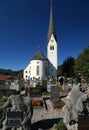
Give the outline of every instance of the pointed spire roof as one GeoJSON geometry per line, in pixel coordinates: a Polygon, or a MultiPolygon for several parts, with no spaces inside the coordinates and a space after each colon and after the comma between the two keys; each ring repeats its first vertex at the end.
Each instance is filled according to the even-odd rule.
{"type": "Polygon", "coordinates": [[[43,54],[40,49],[39,49],[31,60],[47,60],[47,59],[43,54]]]}
{"type": "Polygon", "coordinates": [[[52,33],[57,41],[56,36],[54,24],[53,12],[52,7],[52,1],[51,1],[50,14],[50,18],[48,31],[48,37],[47,41],[49,42],[51,35],[52,35],[52,33]]]}

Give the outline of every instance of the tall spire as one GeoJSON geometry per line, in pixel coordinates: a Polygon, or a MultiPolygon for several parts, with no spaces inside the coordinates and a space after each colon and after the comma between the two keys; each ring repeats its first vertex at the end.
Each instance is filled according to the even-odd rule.
{"type": "Polygon", "coordinates": [[[48,30],[48,39],[47,40],[49,41],[52,34],[54,35],[54,36],[56,40],[56,36],[54,24],[53,12],[52,7],[52,0],[51,1],[50,13],[50,17],[48,30]]]}

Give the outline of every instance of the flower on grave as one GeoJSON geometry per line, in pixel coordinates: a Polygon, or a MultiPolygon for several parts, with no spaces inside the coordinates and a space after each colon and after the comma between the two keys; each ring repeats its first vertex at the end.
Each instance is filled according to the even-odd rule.
{"type": "Polygon", "coordinates": [[[43,105],[43,101],[39,99],[32,99],[32,106],[35,107],[33,106],[38,106],[42,107],[43,105]]]}

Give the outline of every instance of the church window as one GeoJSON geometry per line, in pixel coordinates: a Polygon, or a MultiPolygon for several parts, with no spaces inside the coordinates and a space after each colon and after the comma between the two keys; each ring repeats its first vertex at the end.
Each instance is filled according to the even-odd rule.
{"type": "Polygon", "coordinates": [[[36,71],[37,75],[39,75],[39,67],[38,65],[36,71]]]}
{"type": "Polygon", "coordinates": [[[39,64],[39,62],[36,63],[39,64]]]}
{"type": "Polygon", "coordinates": [[[27,71],[24,72],[27,73],[27,71]]]}
{"type": "Polygon", "coordinates": [[[54,46],[50,46],[50,50],[54,50],[54,46]]]}

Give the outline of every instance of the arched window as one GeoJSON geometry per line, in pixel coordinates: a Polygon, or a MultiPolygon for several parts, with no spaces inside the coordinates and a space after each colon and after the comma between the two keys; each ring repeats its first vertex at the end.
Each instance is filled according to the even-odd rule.
{"type": "Polygon", "coordinates": [[[54,50],[54,46],[52,44],[50,47],[50,50],[54,50]]]}
{"type": "Polygon", "coordinates": [[[36,74],[39,75],[39,66],[37,64],[36,70],[36,74]]]}

